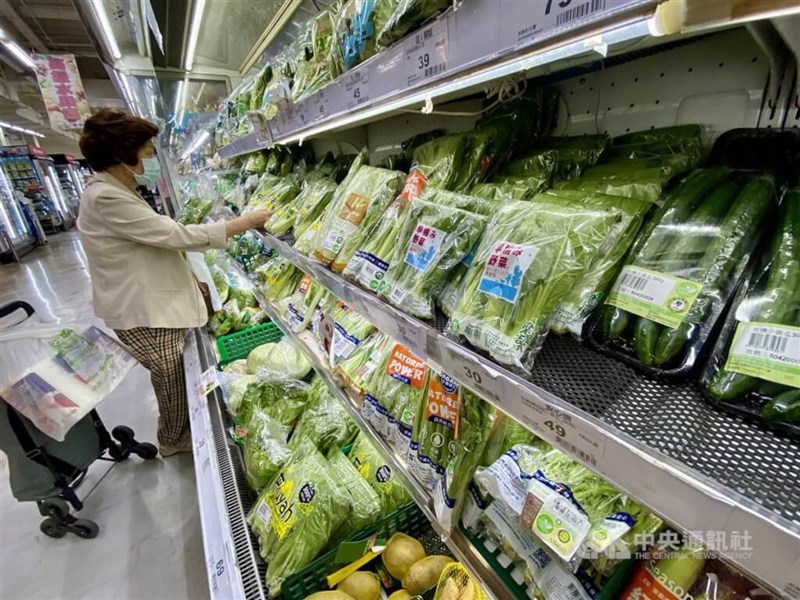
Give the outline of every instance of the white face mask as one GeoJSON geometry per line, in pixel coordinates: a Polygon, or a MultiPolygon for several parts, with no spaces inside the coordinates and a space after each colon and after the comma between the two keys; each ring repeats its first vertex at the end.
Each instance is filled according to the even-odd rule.
{"type": "Polygon", "coordinates": [[[138,185],[147,186],[157,183],[161,172],[161,166],[157,158],[153,157],[146,158],[142,158],[141,160],[144,167],[144,174],[136,174],[131,168],[126,165],[124,165],[127,170],[133,174],[138,185]]]}

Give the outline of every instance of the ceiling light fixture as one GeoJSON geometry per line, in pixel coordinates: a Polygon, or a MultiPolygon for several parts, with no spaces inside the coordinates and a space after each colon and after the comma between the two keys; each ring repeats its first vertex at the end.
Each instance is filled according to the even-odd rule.
{"type": "Polygon", "coordinates": [[[1,121],[0,122],[0,128],[8,129],[41,138],[45,138],[45,135],[28,129],[23,128],[1,121]]]}
{"type": "Polygon", "coordinates": [[[106,45],[114,60],[119,60],[122,55],[116,40],[102,0],[91,0],[91,4],[97,20],[100,26],[106,45]]]}
{"type": "Polygon", "coordinates": [[[191,71],[193,66],[194,56],[196,48],[206,0],[194,0],[194,3],[188,41],[185,58],[185,71],[191,71]]]}
{"type": "Polygon", "coordinates": [[[4,39],[2,43],[7,50],[20,62],[30,69],[35,69],[35,64],[30,55],[26,52],[15,42],[11,40],[6,40],[4,39]]]}

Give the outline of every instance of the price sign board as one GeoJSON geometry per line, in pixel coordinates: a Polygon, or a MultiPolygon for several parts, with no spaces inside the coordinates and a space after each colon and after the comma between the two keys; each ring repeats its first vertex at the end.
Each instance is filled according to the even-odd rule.
{"type": "Polygon", "coordinates": [[[446,373],[485,399],[502,408],[505,391],[502,375],[496,370],[479,362],[464,352],[462,348],[449,340],[439,338],[437,346],[437,350],[440,357],[438,361],[446,373]]]}
{"type": "Polygon", "coordinates": [[[311,97],[310,108],[311,106],[311,115],[308,116],[308,122],[314,122],[326,118],[331,114],[330,95],[327,90],[322,89],[311,97]]]}
{"type": "Polygon", "coordinates": [[[350,110],[369,102],[370,98],[370,91],[369,72],[365,67],[351,72],[347,74],[344,84],[344,96],[348,110],[350,110]]]}
{"type": "Polygon", "coordinates": [[[415,354],[423,359],[427,358],[427,336],[424,328],[409,319],[399,317],[394,320],[394,331],[390,334],[394,339],[402,343],[406,346],[415,354]]]}
{"type": "Polygon", "coordinates": [[[272,137],[268,122],[260,115],[256,113],[248,113],[248,119],[254,134],[259,145],[272,145],[272,137]]]}
{"type": "Polygon", "coordinates": [[[404,57],[406,72],[406,84],[410,87],[424,81],[439,76],[447,70],[448,48],[447,21],[443,19],[439,19],[428,26],[411,35],[405,42],[404,57]]]}

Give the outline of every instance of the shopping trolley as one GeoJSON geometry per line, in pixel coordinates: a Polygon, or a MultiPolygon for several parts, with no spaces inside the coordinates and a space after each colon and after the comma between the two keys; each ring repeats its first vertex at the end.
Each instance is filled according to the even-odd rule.
{"type": "MultiPolygon", "coordinates": [[[[20,502],[35,501],[44,520],[40,524],[41,531],[49,537],[60,538],[70,532],[87,539],[96,537],[99,527],[94,521],[76,517],[70,513],[70,507],[79,512],[84,506],[76,491],[92,463],[97,460],[120,462],[135,454],[147,460],[156,458],[157,449],[153,444],[136,440],[132,429],[126,426],[115,426],[109,434],[95,408],[69,429],[63,441],[57,441],[40,432],[31,421],[0,397],[0,448],[8,457],[9,478],[13,495],[20,502]]],[[[0,307],[0,320],[20,310],[26,313],[24,319],[12,327],[18,327],[34,314],[34,308],[25,302],[16,301],[0,307]]]]}

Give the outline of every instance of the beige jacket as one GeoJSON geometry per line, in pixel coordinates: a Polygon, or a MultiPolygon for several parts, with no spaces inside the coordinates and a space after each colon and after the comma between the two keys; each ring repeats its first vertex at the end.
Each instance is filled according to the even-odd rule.
{"type": "Polygon", "coordinates": [[[154,212],[144,199],[109,174],[100,173],[89,181],[82,197],[77,225],[88,262],[93,289],[94,311],[111,329],[129,329],[137,327],[170,328],[200,327],[207,322],[207,311],[195,279],[181,251],[202,251],[212,248],[224,248],[226,243],[225,222],[185,226],[154,212]]]}

